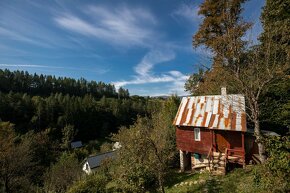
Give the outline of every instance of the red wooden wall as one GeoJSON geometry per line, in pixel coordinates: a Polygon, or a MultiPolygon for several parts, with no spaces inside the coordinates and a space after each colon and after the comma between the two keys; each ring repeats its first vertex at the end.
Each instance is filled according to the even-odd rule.
{"type": "Polygon", "coordinates": [[[199,141],[195,141],[194,138],[194,131],[193,127],[178,127],[180,128],[176,128],[176,139],[177,147],[179,150],[191,152],[195,153],[206,154],[208,153],[211,146],[212,137],[209,129],[206,129],[200,128],[200,134],[201,140],[199,141]]]}
{"type": "Polygon", "coordinates": [[[234,149],[242,149],[242,136],[241,132],[235,131],[227,131],[223,130],[219,131],[220,130],[216,130],[214,131],[216,135],[221,135],[225,138],[229,145],[229,147],[227,148],[234,149]]]}
{"type": "MultiPolygon", "coordinates": [[[[201,141],[195,141],[194,138],[194,127],[177,127],[176,130],[176,138],[177,148],[180,150],[194,153],[207,154],[211,148],[212,140],[210,129],[200,128],[201,141]]],[[[242,150],[242,136],[241,132],[233,131],[224,131],[214,130],[215,135],[213,138],[216,140],[217,135],[222,135],[228,143],[227,148],[232,149],[238,150],[242,150]]]]}

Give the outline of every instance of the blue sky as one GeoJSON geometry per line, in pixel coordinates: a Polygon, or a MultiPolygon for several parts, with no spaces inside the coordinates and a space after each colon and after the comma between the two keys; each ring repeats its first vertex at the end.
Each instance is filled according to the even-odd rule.
{"type": "MultiPolygon", "coordinates": [[[[202,18],[197,13],[199,4],[203,1],[183,0],[106,0],[101,1],[77,0],[54,0],[49,1],[31,0],[0,0],[0,69],[25,70],[31,73],[38,73],[77,78],[83,77],[87,79],[112,83],[117,87],[121,86],[129,89],[131,95],[151,96],[176,94],[181,95],[189,94],[184,91],[184,83],[190,74],[196,71],[200,65],[209,65],[211,53],[203,48],[193,49],[191,45],[193,35],[197,30],[202,18]]],[[[257,37],[262,30],[259,18],[264,1],[258,0],[249,0],[244,6],[245,10],[243,14],[244,18],[254,24],[252,28],[244,38],[252,39],[255,43],[257,37]]]]}

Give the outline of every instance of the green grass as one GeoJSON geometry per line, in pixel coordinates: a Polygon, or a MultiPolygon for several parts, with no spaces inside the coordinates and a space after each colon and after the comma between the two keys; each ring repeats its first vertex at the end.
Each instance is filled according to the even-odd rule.
{"type": "Polygon", "coordinates": [[[188,182],[193,180],[197,180],[199,178],[200,174],[189,173],[179,172],[175,170],[172,170],[169,175],[169,177],[167,181],[167,187],[171,187],[175,185],[176,184],[183,182],[188,182]]]}
{"type": "Polygon", "coordinates": [[[165,189],[167,193],[192,193],[196,192],[219,193],[260,193],[281,192],[285,192],[285,188],[281,188],[283,183],[287,183],[287,179],[271,178],[266,181],[261,178],[265,173],[261,166],[249,166],[245,169],[236,169],[224,176],[212,176],[208,173],[199,174],[181,173],[176,171],[172,171],[168,182],[165,189]],[[186,182],[193,182],[195,181],[199,182],[195,184],[184,184],[186,182]],[[183,185],[179,184],[183,182],[183,185]],[[272,186],[276,183],[277,185],[272,186]],[[178,186],[174,185],[178,184],[178,186]]]}
{"type": "Polygon", "coordinates": [[[207,186],[204,186],[198,183],[202,180],[202,182],[203,180],[205,184],[210,177],[211,176],[207,173],[200,174],[198,173],[181,173],[176,171],[172,171],[170,174],[170,177],[168,181],[167,182],[166,187],[165,189],[167,193],[184,193],[197,192],[201,192],[207,186]],[[196,184],[193,183],[195,182],[196,184]],[[180,184],[182,183],[183,185],[180,184]]]}

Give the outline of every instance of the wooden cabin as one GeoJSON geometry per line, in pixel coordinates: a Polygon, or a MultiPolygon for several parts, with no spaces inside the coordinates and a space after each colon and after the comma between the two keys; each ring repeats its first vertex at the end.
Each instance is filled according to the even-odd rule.
{"type": "Polygon", "coordinates": [[[216,171],[218,173],[225,173],[227,168],[232,164],[243,167],[246,163],[246,150],[249,152],[253,150],[254,146],[254,139],[250,134],[247,143],[245,137],[247,130],[246,123],[245,100],[244,95],[236,94],[227,95],[225,87],[222,91],[221,95],[201,96],[183,97],[173,124],[176,126],[176,139],[177,147],[180,152],[180,166],[182,171],[187,170],[198,170],[196,169],[216,171]]]}

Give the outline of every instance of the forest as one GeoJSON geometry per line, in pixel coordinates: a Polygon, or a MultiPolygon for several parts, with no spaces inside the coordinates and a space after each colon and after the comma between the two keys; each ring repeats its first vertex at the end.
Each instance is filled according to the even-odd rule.
{"type": "Polygon", "coordinates": [[[61,157],[64,156],[73,157],[65,153],[70,150],[70,142],[79,140],[86,144],[84,148],[73,153],[77,170],[80,171],[79,163],[87,156],[99,152],[101,144],[110,142],[110,134],[118,131],[120,126],[128,126],[133,124],[139,116],[145,116],[155,109],[159,102],[159,99],[153,99],[148,97],[130,96],[128,90],[121,88],[117,92],[113,85],[93,82],[88,82],[84,79],[76,80],[68,78],[56,78],[51,76],[39,75],[32,75],[27,72],[17,71],[12,72],[7,70],[0,70],[1,87],[0,85],[1,155],[1,180],[4,192],[19,192],[36,191],[28,188],[34,187],[43,186],[46,173],[51,164],[55,163],[59,159],[63,159],[70,164],[70,159],[61,157]]]}
{"type": "Polygon", "coordinates": [[[210,68],[200,64],[199,72],[193,72],[183,87],[192,95],[211,95],[218,94],[221,87],[226,86],[229,93],[244,94],[246,101],[247,127],[253,129],[259,148],[261,164],[248,166],[244,169],[237,169],[225,176],[213,176],[209,173],[201,173],[183,174],[178,172],[179,157],[175,141],[175,129],[172,123],[180,103],[179,96],[171,96],[166,99],[136,96],[130,96],[129,91],[123,88],[115,89],[114,85],[100,82],[38,74],[31,74],[21,71],[0,70],[0,192],[6,193],[23,192],[59,193],[64,192],[74,193],[107,192],[126,192],[130,193],[161,192],[253,192],[261,193],[269,192],[289,192],[290,157],[290,118],[290,46],[290,31],[289,0],[266,0],[261,17],[263,30],[258,39],[258,43],[253,45],[250,40],[244,38],[247,31],[251,29],[252,24],[244,20],[241,16],[244,0],[215,1],[206,0],[200,5],[198,14],[202,16],[203,20],[193,38],[192,44],[193,48],[204,46],[213,53],[210,68]],[[114,142],[119,142],[121,146],[114,159],[106,159],[94,174],[87,175],[81,170],[86,157],[112,150],[114,142]],[[77,149],[71,149],[70,142],[81,140],[85,146],[77,149]],[[276,132],[278,136],[266,137],[260,130],[270,130],[276,132]]]}
{"type": "Polygon", "coordinates": [[[33,75],[23,71],[18,71],[12,72],[7,69],[0,71],[0,84],[1,92],[7,93],[11,91],[14,92],[26,93],[30,95],[45,96],[49,96],[53,93],[61,93],[64,95],[68,94],[69,95],[78,96],[91,95],[96,98],[100,98],[104,96],[108,98],[128,98],[129,94],[128,90],[120,87],[117,93],[114,85],[110,84],[105,84],[104,82],[88,81],[82,78],[77,80],[70,78],[64,77],[60,77],[56,78],[55,76],[47,75],[39,74],[41,75],[33,74],[33,75]]]}
{"type": "Polygon", "coordinates": [[[109,84],[91,82],[87,83],[84,79],[78,80],[63,78],[49,78],[52,76],[35,75],[31,75],[26,72],[22,72],[18,71],[12,72],[8,70],[0,70],[0,77],[1,81],[0,92],[1,99],[0,104],[1,109],[0,116],[2,121],[9,121],[15,124],[16,131],[23,134],[29,131],[42,131],[49,128],[53,130],[56,137],[61,135],[61,129],[69,125],[74,128],[75,134],[75,139],[86,141],[106,136],[110,133],[115,131],[119,126],[132,124],[138,113],[143,116],[146,112],[145,104],[148,103],[148,99],[136,96],[130,97],[127,89],[120,88],[117,93],[114,86],[109,84]],[[6,89],[11,87],[11,91],[6,89]]]}

